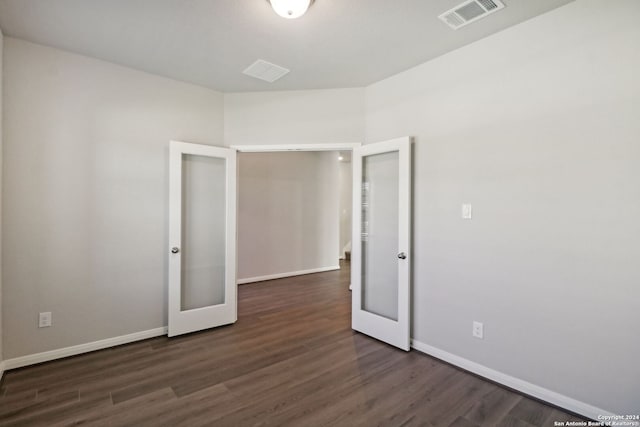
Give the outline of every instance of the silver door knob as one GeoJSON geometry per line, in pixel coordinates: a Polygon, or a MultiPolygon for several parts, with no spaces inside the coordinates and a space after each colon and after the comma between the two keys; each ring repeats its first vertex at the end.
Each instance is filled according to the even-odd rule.
{"type": "Polygon", "coordinates": [[[175,254],[179,252],[179,248],[178,247],[174,247],[171,249],[171,253],[175,254]]]}
{"type": "Polygon", "coordinates": [[[397,255],[399,259],[406,259],[407,257],[407,255],[403,252],[402,252],[397,255]]]}

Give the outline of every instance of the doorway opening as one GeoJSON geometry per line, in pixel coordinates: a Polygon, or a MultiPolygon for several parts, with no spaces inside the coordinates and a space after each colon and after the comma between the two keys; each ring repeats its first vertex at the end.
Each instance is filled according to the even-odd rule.
{"type": "MultiPolygon", "coordinates": [[[[409,351],[411,212],[411,141],[409,136],[362,146],[329,144],[309,146],[243,146],[227,148],[206,146],[172,141],[170,148],[169,271],[169,336],[234,323],[237,319],[237,281],[236,255],[240,254],[249,267],[262,264],[262,259],[285,252],[279,261],[292,259],[297,263],[283,271],[251,276],[241,272],[240,282],[251,282],[339,269],[339,259],[349,246],[340,237],[340,191],[338,162],[346,157],[338,151],[352,151],[352,185],[352,241],[354,270],[350,269],[353,286],[352,309],[352,328],[405,350],[409,351]],[[252,193],[247,200],[252,204],[244,213],[250,217],[243,236],[238,236],[236,223],[237,153],[271,153],[271,161],[257,161],[245,168],[252,193]],[[204,307],[184,307],[182,301],[190,283],[182,278],[203,276],[197,272],[209,272],[224,289],[221,302],[215,301],[204,307]],[[193,250],[204,235],[208,235],[208,250],[224,241],[225,262],[220,274],[210,273],[217,266],[205,250],[193,250]],[[210,222],[214,217],[220,225],[219,237],[211,236],[215,227],[189,227],[190,223],[203,218],[210,222]],[[275,155],[284,152],[305,152],[292,159],[275,155]],[[220,186],[220,197],[211,197],[211,186],[220,186]],[[211,204],[224,203],[224,209],[211,210],[211,204]],[[278,244],[269,247],[269,240],[284,239],[278,244]],[[274,230],[269,218],[275,218],[278,225],[274,230]],[[270,205],[255,204],[256,200],[266,200],[270,205]],[[236,252],[237,237],[243,246],[236,252]],[[303,175],[288,175],[292,170],[303,175]],[[260,173],[256,173],[260,167],[267,167],[260,173]]],[[[278,263],[268,259],[264,264],[271,268],[278,263]]],[[[238,222],[244,221],[240,212],[238,222]]]]}
{"type": "Polygon", "coordinates": [[[352,209],[352,178],[351,155],[353,147],[361,144],[321,145],[249,146],[233,146],[238,152],[238,274],[237,281],[239,285],[327,271],[336,270],[350,258],[352,233],[351,225],[352,209]]]}

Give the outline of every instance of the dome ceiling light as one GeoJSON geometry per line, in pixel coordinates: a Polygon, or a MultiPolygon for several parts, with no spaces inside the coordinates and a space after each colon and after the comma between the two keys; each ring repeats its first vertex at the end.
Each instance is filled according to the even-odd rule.
{"type": "Polygon", "coordinates": [[[315,0],[267,0],[271,5],[274,11],[280,16],[287,19],[293,19],[298,18],[305,14],[308,9],[315,0]]]}

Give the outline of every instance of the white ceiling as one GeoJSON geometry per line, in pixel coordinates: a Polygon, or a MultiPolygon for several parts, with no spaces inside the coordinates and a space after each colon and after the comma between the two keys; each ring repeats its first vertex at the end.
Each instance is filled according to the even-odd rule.
{"type": "Polygon", "coordinates": [[[63,49],[160,75],[226,92],[333,88],[365,86],[567,3],[573,0],[503,0],[507,8],[455,31],[437,19],[438,15],[462,2],[462,0],[316,0],[306,15],[296,21],[277,17],[266,0],[0,0],[0,27],[5,35],[63,49]],[[274,84],[257,80],[240,73],[258,58],[289,68],[291,72],[274,84]]]}

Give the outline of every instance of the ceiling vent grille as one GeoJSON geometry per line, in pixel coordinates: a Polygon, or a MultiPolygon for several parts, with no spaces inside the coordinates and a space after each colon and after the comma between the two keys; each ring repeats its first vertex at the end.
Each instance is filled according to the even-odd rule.
{"type": "Polygon", "coordinates": [[[504,8],[505,6],[500,0],[468,0],[442,14],[438,18],[440,19],[452,28],[457,30],[457,29],[487,16],[492,13],[504,8]]]}
{"type": "Polygon", "coordinates": [[[243,73],[249,76],[272,83],[279,79],[285,75],[290,72],[290,70],[263,60],[259,59],[244,70],[243,73]]]}

